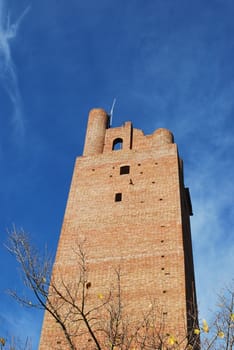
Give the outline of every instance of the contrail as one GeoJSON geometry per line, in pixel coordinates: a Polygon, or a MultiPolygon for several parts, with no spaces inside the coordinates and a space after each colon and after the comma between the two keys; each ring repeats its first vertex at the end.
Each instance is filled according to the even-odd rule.
{"type": "Polygon", "coordinates": [[[16,68],[13,61],[11,53],[10,41],[16,38],[21,23],[23,19],[31,7],[27,7],[23,12],[18,18],[15,23],[11,23],[10,16],[9,12],[6,13],[4,0],[0,0],[0,82],[3,87],[6,91],[12,103],[13,109],[12,122],[14,127],[18,135],[20,132],[21,136],[24,132],[24,121],[22,111],[22,101],[20,92],[18,84],[18,80],[16,68]]]}

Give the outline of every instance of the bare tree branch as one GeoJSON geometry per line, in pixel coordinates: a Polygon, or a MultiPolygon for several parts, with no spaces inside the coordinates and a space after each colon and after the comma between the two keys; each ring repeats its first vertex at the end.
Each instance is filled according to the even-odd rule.
{"type": "MultiPolygon", "coordinates": [[[[122,284],[121,265],[114,272],[116,278],[110,287],[105,297],[101,296],[98,300],[94,300],[92,293],[93,288],[92,283],[89,279],[89,261],[85,247],[85,242],[79,242],[74,248],[74,252],[77,258],[77,266],[78,274],[72,282],[65,276],[56,265],[56,279],[52,274],[52,260],[47,251],[42,255],[33,247],[27,234],[22,230],[18,230],[14,227],[8,233],[9,237],[7,249],[16,259],[19,265],[25,287],[32,292],[33,297],[25,296],[13,290],[8,293],[24,306],[37,308],[45,310],[59,326],[64,337],[65,347],[71,350],[77,350],[78,339],[89,339],[92,344],[92,349],[101,350],[213,350],[233,350],[234,342],[234,292],[233,287],[227,288],[219,299],[219,309],[210,325],[204,320],[200,322],[201,326],[199,328],[197,315],[191,315],[192,329],[188,335],[184,330],[184,335],[180,335],[177,340],[177,334],[168,334],[166,320],[156,301],[151,302],[150,308],[143,313],[140,319],[132,319],[128,312],[122,284]],[[200,334],[202,339],[202,346],[200,342],[200,334]]],[[[3,341],[0,337],[0,348],[4,348],[3,341]]]]}

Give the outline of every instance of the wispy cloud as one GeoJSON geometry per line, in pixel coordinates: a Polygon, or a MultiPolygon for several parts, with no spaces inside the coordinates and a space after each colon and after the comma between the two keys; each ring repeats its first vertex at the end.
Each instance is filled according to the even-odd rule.
{"type": "Polygon", "coordinates": [[[3,307],[2,312],[3,317],[0,314],[0,322],[1,334],[6,340],[8,345],[14,337],[16,341],[23,345],[28,340],[32,345],[32,349],[38,349],[38,336],[40,333],[41,326],[43,314],[38,312],[38,310],[31,310],[23,309],[21,306],[17,305],[12,309],[8,304],[7,308],[3,307]]]}
{"type": "Polygon", "coordinates": [[[31,7],[27,7],[14,23],[11,23],[10,14],[6,8],[4,0],[0,0],[0,81],[2,85],[6,91],[11,101],[13,108],[12,122],[14,127],[14,129],[17,133],[22,135],[24,132],[24,120],[22,110],[22,100],[18,82],[17,72],[12,56],[11,52],[10,41],[16,39],[19,28],[23,19],[28,12],[31,7]]]}
{"type": "Polygon", "coordinates": [[[224,130],[219,122],[220,132],[215,129],[215,139],[211,145],[207,144],[197,142],[191,153],[191,166],[187,168],[186,175],[186,183],[190,185],[191,190],[194,213],[192,220],[192,233],[194,244],[196,278],[200,315],[207,318],[207,312],[215,308],[217,297],[223,287],[231,282],[233,278],[233,266],[234,262],[232,238],[233,224],[232,225],[233,211],[233,198],[234,194],[233,183],[233,173],[234,169],[232,164],[230,151],[233,147],[233,141],[230,137],[230,133],[224,130]]]}
{"type": "Polygon", "coordinates": [[[161,33],[162,41],[153,30],[152,36],[145,35],[143,44],[139,48],[140,56],[133,65],[136,78],[131,94],[146,106],[148,115],[153,115],[151,122],[154,127],[167,127],[173,131],[181,156],[185,162],[185,183],[190,187],[194,216],[192,220],[192,231],[198,301],[201,317],[209,318],[209,309],[215,309],[217,297],[223,287],[232,281],[234,260],[232,236],[233,228],[233,200],[234,196],[233,177],[234,170],[233,161],[233,125],[232,121],[234,108],[233,96],[234,88],[233,79],[229,65],[224,66],[225,58],[232,55],[230,38],[226,35],[225,23],[217,31],[212,22],[208,27],[204,19],[187,27],[178,26],[178,30],[166,31],[164,37],[161,33]],[[216,46],[221,32],[223,34],[220,46],[216,46]],[[210,29],[214,33],[210,36],[210,29]]]}

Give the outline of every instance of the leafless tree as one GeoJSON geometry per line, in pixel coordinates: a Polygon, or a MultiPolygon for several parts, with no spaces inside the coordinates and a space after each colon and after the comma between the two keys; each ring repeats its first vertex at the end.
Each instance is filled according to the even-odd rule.
{"type": "Polygon", "coordinates": [[[29,338],[27,338],[25,342],[23,342],[17,337],[12,336],[10,337],[0,337],[0,349],[3,350],[32,350],[32,346],[31,342],[29,338]]]}
{"type": "Polygon", "coordinates": [[[218,297],[218,302],[216,311],[212,313],[212,319],[209,325],[204,319],[201,323],[200,329],[203,334],[202,339],[202,344],[204,349],[209,350],[233,350],[234,346],[234,284],[232,283],[231,285],[224,288],[222,292],[218,297]]]}
{"type": "MultiPolygon", "coordinates": [[[[28,295],[21,295],[16,291],[9,292],[16,300],[25,306],[39,308],[47,311],[58,325],[63,333],[66,345],[60,344],[60,349],[68,348],[72,350],[77,350],[77,340],[85,336],[91,343],[90,347],[99,350],[196,350],[200,349],[207,350],[232,350],[234,342],[234,318],[233,303],[234,293],[232,288],[226,289],[226,294],[221,297],[220,309],[210,327],[204,319],[199,328],[197,319],[194,319],[194,325],[190,334],[186,334],[180,339],[176,339],[175,335],[167,333],[166,324],[155,300],[151,303],[152,307],[143,314],[141,319],[132,321],[125,309],[124,297],[122,291],[122,284],[121,267],[115,270],[116,281],[109,289],[105,296],[101,295],[94,301],[92,297],[92,283],[89,279],[89,265],[84,242],[78,243],[74,251],[77,256],[78,276],[76,281],[67,281],[65,277],[56,273],[56,279],[51,275],[52,269],[52,260],[46,252],[42,257],[33,246],[24,230],[18,230],[14,227],[9,233],[7,248],[15,257],[19,264],[25,286],[34,293],[28,295]],[[202,334],[202,345],[200,345],[200,338],[202,334]]],[[[83,348],[88,350],[87,345],[83,348]]]]}
{"type": "Polygon", "coordinates": [[[47,311],[60,327],[66,339],[67,344],[71,350],[76,350],[75,340],[84,330],[84,325],[95,345],[98,350],[101,350],[101,347],[94,331],[96,328],[97,320],[94,316],[98,310],[104,307],[107,303],[109,299],[101,300],[95,305],[87,309],[87,301],[89,297],[89,290],[91,285],[88,278],[87,258],[83,248],[82,244],[78,244],[76,252],[78,256],[79,272],[79,279],[75,284],[65,282],[62,275],[59,280],[54,280],[53,275],[51,278],[52,264],[52,259],[45,253],[42,258],[37,250],[31,245],[28,235],[22,230],[17,230],[14,226],[12,230],[9,234],[9,238],[7,248],[15,257],[20,266],[23,277],[23,281],[26,287],[33,292],[34,297],[33,300],[25,295],[21,295],[16,291],[9,291],[9,294],[15,298],[20,303],[25,306],[39,308],[47,311]]]}

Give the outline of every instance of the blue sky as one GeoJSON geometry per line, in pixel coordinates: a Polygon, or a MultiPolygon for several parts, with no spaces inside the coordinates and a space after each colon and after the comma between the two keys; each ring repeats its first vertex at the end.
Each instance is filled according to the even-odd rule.
{"type": "Polygon", "coordinates": [[[217,293],[232,280],[234,263],[233,244],[234,211],[233,207],[234,87],[234,2],[230,0],[132,0],[126,1],[96,0],[0,0],[0,228],[1,277],[0,282],[0,336],[14,335],[23,338],[30,337],[36,350],[42,319],[42,312],[23,309],[5,294],[5,289],[20,286],[16,264],[4,247],[7,235],[6,231],[13,223],[31,233],[32,239],[41,249],[46,243],[53,253],[57,244],[67,198],[75,157],[82,154],[88,111],[94,107],[101,107],[109,111],[113,100],[117,99],[114,114],[113,126],[118,126],[130,119],[135,126],[149,133],[160,127],[168,128],[173,132],[184,162],[186,184],[190,189],[193,206],[192,231],[198,299],[201,317],[207,317],[209,310],[214,308],[217,293]]]}

